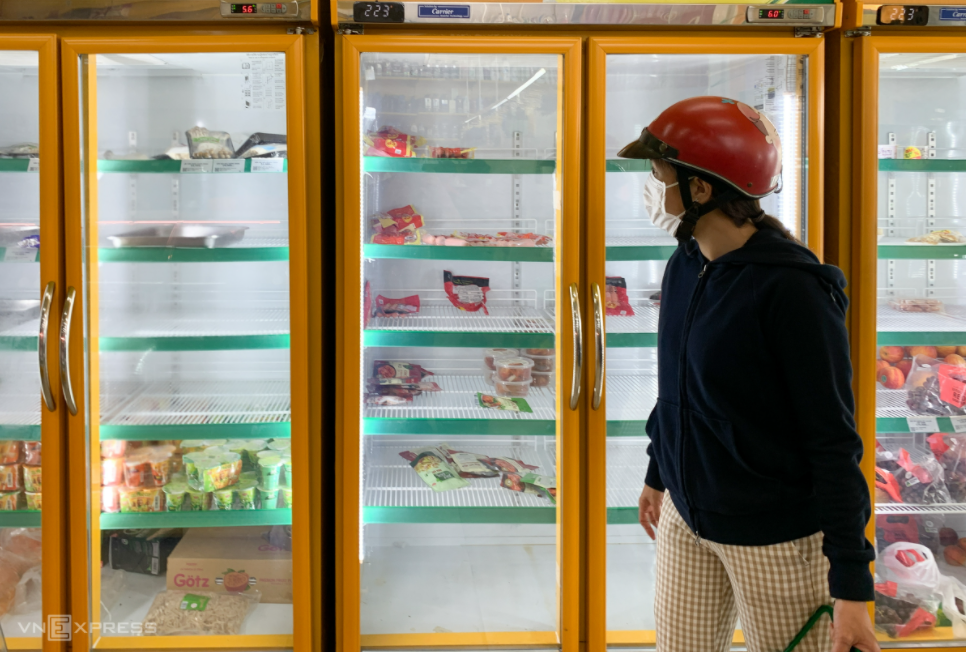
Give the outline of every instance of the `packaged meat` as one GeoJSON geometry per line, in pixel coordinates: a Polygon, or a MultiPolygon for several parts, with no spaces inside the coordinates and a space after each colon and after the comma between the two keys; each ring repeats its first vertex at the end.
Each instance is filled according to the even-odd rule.
{"type": "Polygon", "coordinates": [[[495,381],[516,382],[529,381],[532,379],[531,372],[534,365],[533,360],[523,357],[507,357],[495,359],[496,373],[495,381]]]}
{"type": "Polygon", "coordinates": [[[124,486],[119,488],[120,500],[120,509],[121,513],[139,513],[160,512],[164,511],[165,506],[163,489],[159,487],[143,487],[137,488],[124,486]]]}
{"type": "Polygon", "coordinates": [[[383,127],[378,132],[368,132],[364,138],[364,142],[367,147],[365,156],[391,157],[414,157],[416,148],[424,143],[424,139],[403,133],[392,127],[383,127]]]}
{"type": "Polygon", "coordinates": [[[22,487],[22,469],[20,464],[8,464],[6,465],[0,465],[0,492],[19,491],[22,487]]]}
{"type": "Polygon", "coordinates": [[[495,392],[498,397],[524,397],[528,396],[529,391],[532,381],[528,380],[518,382],[510,381],[505,381],[496,376],[494,383],[495,392]]]}
{"type": "Polygon", "coordinates": [[[496,468],[505,473],[514,473],[522,476],[532,471],[536,471],[539,467],[525,463],[521,460],[505,457],[493,457],[488,459],[496,468]]]}
{"type": "Polygon", "coordinates": [[[397,245],[412,244],[418,244],[422,243],[420,230],[423,225],[423,217],[411,204],[378,214],[372,217],[370,222],[373,233],[371,241],[375,244],[393,244],[397,245]]]}
{"type": "Polygon", "coordinates": [[[373,372],[372,377],[377,380],[380,385],[394,385],[418,383],[425,377],[433,374],[417,364],[400,361],[392,361],[376,360],[373,364],[373,372]]]}
{"type": "Polygon", "coordinates": [[[524,357],[527,357],[533,361],[533,370],[545,373],[555,371],[555,354],[543,355],[524,353],[524,357]]]}
{"type": "Polygon", "coordinates": [[[386,407],[405,405],[412,402],[412,397],[387,395],[367,395],[365,401],[367,405],[386,407]]]}
{"type": "Polygon", "coordinates": [[[19,508],[19,503],[20,491],[12,491],[10,492],[0,492],[0,511],[17,511],[19,508]]]}
{"type": "Polygon", "coordinates": [[[396,299],[380,295],[376,297],[375,306],[375,315],[381,317],[400,317],[418,313],[420,310],[420,300],[418,295],[414,295],[396,299]]]}
{"type": "Polygon", "coordinates": [[[101,440],[101,458],[119,458],[124,457],[126,450],[126,441],[122,440],[101,440]]]}
{"type": "Polygon", "coordinates": [[[910,504],[942,504],[951,502],[948,490],[945,485],[942,468],[936,460],[931,456],[915,463],[907,450],[903,447],[900,451],[897,461],[898,465],[906,472],[905,477],[897,477],[903,502],[910,504]]]}
{"type": "Polygon", "coordinates": [[[370,319],[374,313],[374,309],[370,283],[368,280],[365,280],[363,298],[363,329],[367,328],[370,319]]]}
{"type": "Polygon", "coordinates": [[[487,394],[477,393],[478,403],[482,408],[524,413],[532,413],[532,409],[524,398],[503,397],[499,397],[487,394]]]}
{"type": "Polygon", "coordinates": [[[23,442],[24,458],[24,463],[28,465],[38,466],[42,465],[41,442],[23,442]]]}
{"type": "Polygon", "coordinates": [[[23,468],[24,484],[24,488],[27,492],[40,493],[42,492],[42,466],[30,466],[24,465],[23,468]]]}
{"type": "Polygon", "coordinates": [[[606,315],[611,316],[635,316],[634,311],[628,300],[626,289],[626,280],[622,277],[606,277],[606,286],[604,302],[606,315]]]}
{"type": "Polygon", "coordinates": [[[876,628],[887,633],[890,637],[897,638],[907,637],[919,630],[932,628],[936,623],[936,611],[931,611],[929,606],[923,606],[921,601],[912,596],[907,595],[900,597],[897,594],[899,590],[896,582],[889,581],[875,584],[875,616],[874,620],[876,628]]]}
{"type": "Polygon", "coordinates": [[[172,590],[165,590],[157,595],[148,611],[141,626],[145,634],[161,636],[233,636],[241,633],[243,623],[260,601],[260,592],[256,590],[246,591],[242,593],[212,593],[199,591],[191,592],[172,590]]]}
{"type": "Polygon", "coordinates": [[[430,158],[461,159],[471,159],[475,157],[475,148],[464,148],[434,147],[430,147],[430,158]]]}
{"type": "Polygon", "coordinates": [[[476,312],[482,309],[485,314],[489,315],[486,305],[486,295],[490,290],[488,278],[453,275],[451,271],[444,270],[444,289],[449,300],[458,309],[469,312],[476,312]]]}
{"type": "Polygon", "coordinates": [[[234,158],[285,158],[287,154],[286,135],[282,134],[271,134],[256,132],[251,135],[234,153],[234,158]]]}
{"type": "Polygon", "coordinates": [[[555,478],[547,476],[542,476],[531,472],[523,475],[516,473],[505,473],[500,481],[502,487],[543,498],[556,505],[556,487],[555,478]]]}
{"type": "Polygon", "coordinates": [[[191,159],[228,159],[233,158],[234,152],[230,136],[227,132],[213,131],[199,125],[186,131],[187,142],[191,159]]]}
{"type": "Polygon", "coordinates": [[[22,448],[22,442],[18,441],[0,441],[0,464],[15,464],[20,461],[22,448]]]}
{"type": "Polygon", "coordinates": [[[912,365],[904,386],[907,392],[906,404],[916,414],[940,416],[955,416],[966,415],[966,368],[942,363],[937,360],[924,355],[915,355],[912,360],[912,365]]]}
{"type": "Polygon", "coordinates": [[[460,451],[453,449],[447,444],[443,443],[437,448],[443,453],[447,460],[458,472],[462,478],[475,478],[496,477],[500,475],[498,467],[489,460],[488,456],[479,454],[460,451]]]}
{"type": "Polygon", "coordinates": [[[889,306],[893,309],[902,312],[935,313],[945,313],[943,301],[936,299],[904,298],[894,298],[889,301],[889,306]]]}
{"type": "Polygon", "coordinates": [[[908,239],[907,242],[914,243],[921,243],[933,245],[942,244],[957,244],[966,243],[966,238],[962,234],[955,230],[947,229],[941,230],[934,230],[922,236],[913,237],[908,239]]]}
{"type": "Polygon", "coordinates": [[[555,386],[555,375],[553,371],[548,372],[544,372],[533,370],[532,375],[533,379],[532,384],[533,387],[547,388],[555,386]]]}
{"type": "Polygon", "coordinates": [[[399,453],[411,466],[425,483],[436,492],[442,492],[462,488],[468,486],[469,482],[459,476],[458,472],[446,461],[444,454],[434,447],[427,447],[399,453]]]}
{"type": "Polygon", "coordinates": [[[496,370],[495,359],[501,358],[518,357],[518,350],[509,348],[491,348],[489,349],[484,349],[484,365],[491,370],[496,370]]]}
{"type": "Polygon", "coordinates": [[[551,357],[555,355],[554,349],[542,348],[530,348],[524,349],[523,354],[528,357],[532,357],[536,356],[543,357],[551,357]]]}

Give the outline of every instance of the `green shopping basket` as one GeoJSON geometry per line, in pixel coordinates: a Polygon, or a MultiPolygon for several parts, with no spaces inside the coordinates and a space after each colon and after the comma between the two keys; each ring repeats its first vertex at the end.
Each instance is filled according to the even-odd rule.
{"type": "MultiPolygon", "coordinates": [[[[814,613],[804,626],[798,633],[787,648],[782,652],[792,652],[801,642],[809,632],[821,618],[823,615],[828,614],[830,620],[833,616],[833,607],[829,605],[823,605],[814,613]]],[[[853,647],[851,652],[860,652],[858,649],[853,647]]]]}

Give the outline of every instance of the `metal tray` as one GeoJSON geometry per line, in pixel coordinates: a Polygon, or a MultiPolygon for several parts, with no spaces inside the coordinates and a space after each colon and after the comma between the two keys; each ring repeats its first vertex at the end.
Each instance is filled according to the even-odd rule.
{"type": "Polygon", "coordinates": [[[230,246],[241,241],[248,227],[212,227],[200,225],[178,225],[174,226],[156,226],[108,237],[114,248],[137,247],[207,248],[217,248],[230,246]]]}

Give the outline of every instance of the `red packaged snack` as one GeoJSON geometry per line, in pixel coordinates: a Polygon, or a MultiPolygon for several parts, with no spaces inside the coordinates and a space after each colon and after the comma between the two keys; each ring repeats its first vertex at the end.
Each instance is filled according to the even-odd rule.
{"type": "Polygon", "coordinates": [[[0,492],[7,492],[18,491],[22,486],[22,473],[20,464],[11,464],[7,465],[0,465],[0,492]]]}
{"type": "Polygon", "coordinates": [[[101,469],[102,485],[107,486],[119,485],[124,479],[124,458],[107,458],[101,460],[101,469]]]}
{"type": "Polygon", "coordinates": [[[460,159],[470,159],[474,158],[475,152],[475,148],[466,148],[430,147],[430,157],[433,158],[460,159]]]}
{"type": "Polygon", "coordinates": [[[24,463],[28,465],[39,466],[42,464],[41,446],[41,442],[23,442],[24,454],[24,463]]]}
{"type": "Polygon", "coordinates": [[[626,280],[622,277],[606,277],[605,304],[606,315],[611,316],[634,316],[635,313],[627,298],[626,285],[626,280]]]}
{"type": "Polygon", "coordinates": [[[365,156],[400,157],[415,157],[415,148],[422,144],[423,139],[403,133],[392,127],[384,127],[377,132],[368,132],[363,140],[367,146],[365,156]]]}
{"type": "Polygon", "coordinates": [[[920,543],[919,528],[915,515],[876,515],[876,537],[878,545],[902,542],[920,543]]]}
{"type": "Polygon", "coordinates": [[[448,298],[454,306],[461,310],[469,312],[476,312],[482,309],[485,315],[489,315],[486,305],[486,294],[490,290],[488,278],[453,275],[451,271],[444,270],[444,289],[448,298]]]}
{"type": "Polygon", "coordinates": [[[20,458],[22,443],[19,441],[0,441],[0,464],[14,464],[19,462],[20,458]]]}
{"type": "Polygon", "coordinates": [[[399,317],[418,313],[420,310],[420,300],[418,295],[414,295],[397,299],[387,297],[380,295],[376,297],[375,306],[375,315],[382,317],[399,317]]]}
{"type": "Polygon", "coordinates": [[[372,243],[377,244],[421,244],[419,229],[423,227],[423,218],[411,204],[403,207],[393,209],[373,216],[371,224],[373,230],[372,243]]]}
{"type": "Polygon", "coordinates": [[[107,513],[116,513],[120,512],[120,498],[119,487],[115,486],[105,486],[101,488],[101,504],[102,512],[107,513]]]}
{"type": "Polygon", "coordinates": [[[372,378],[380,385],[394,385],[419,383],[424,377],[434,375],[417,364],[399,361],[376,360],[373,364],[373,371],[372,378]]]}

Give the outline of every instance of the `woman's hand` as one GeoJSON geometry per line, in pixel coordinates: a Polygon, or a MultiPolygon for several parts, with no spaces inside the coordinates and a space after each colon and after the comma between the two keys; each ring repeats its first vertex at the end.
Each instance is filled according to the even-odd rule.
{"type": "Polygon", "coordinates": [[[655,539],[655,529],[658,525],[661,513],[662,504],[664,493],[645,485],[639,499],[639,521],[651,539],[655,539]]]}
{"type": "Polygon", "coordinates": [[[833,644],[831,652],[849,652],[853,647],[863,652],[881,652],[875,636],[866,603],[862,602],[842,600],[836,600],[834,604],[834,618],[831,626],[833,644]]]}

